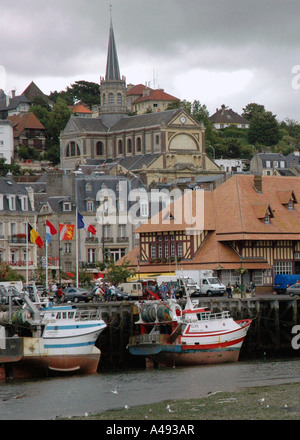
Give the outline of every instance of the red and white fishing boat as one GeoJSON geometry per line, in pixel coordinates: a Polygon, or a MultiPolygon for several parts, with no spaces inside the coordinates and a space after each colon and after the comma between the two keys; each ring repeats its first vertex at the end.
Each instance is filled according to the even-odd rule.
{"type": "Polygon", "coordinates": [[[175,300],[170,299],[163,302],[159,300],[139,302],[137,305],[139,310],[139,320],[135,323],[139,328],[139,334],[130,338],[128,346],[129,352],[133,355],[143,356],[158,366],[181,366],[224,363],[238,361],[240,350],[252,320],[248,319],[236,321],[231,318],[228,311],[223,311],[219,313],[212,313],[206,308],[199,308],[188,295],[184,311],[175,300]]]}

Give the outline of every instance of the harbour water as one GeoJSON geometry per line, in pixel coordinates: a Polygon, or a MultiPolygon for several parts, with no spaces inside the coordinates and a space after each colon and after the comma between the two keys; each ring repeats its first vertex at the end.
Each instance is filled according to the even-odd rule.
{"type": "Polygon", "coordinates": [[[58,416],[66,417],[88,413],[97,413],[110,409],[124,408],[125,405],[132,406],[158,402],[168,399],[182,399],[204,397],[210,392],[223,391],[232,391],[245,387],[272,385],[295,382],[300,382],[300,359],[244,361],[231,364],[211,365],[195,367],[146,370],[130,370],[99,373],[95,375],[20,381],[7,381],[0,384],[0,420],[43,420],[52,419],[58,416]],[[118,394],[111,393],[118,386],[118,394]]]}

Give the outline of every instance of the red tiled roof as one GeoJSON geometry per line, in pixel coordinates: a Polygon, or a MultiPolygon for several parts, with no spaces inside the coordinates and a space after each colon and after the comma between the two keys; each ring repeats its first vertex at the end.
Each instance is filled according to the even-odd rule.
{"type": "Polygon", "coordinates": [[[35,115],[31,112],[23,114],[9,116],[7,119],[14,123],[14,137],[19,137],[22,132],[27,129],[30,129],[45,130],[45,128],[35,115]]]}
{"type": "Polygon", "coordinates": [[[92,111],[88,109],[88,108],[81,104],[77,104],[73,106],[69,106],[69,107],[72,111],[74,113],[87,113],[92,114],[92,111]]]}
{"type": "Polygon", "coordinates": [[[157,100],[168,101],[174,101],[179,99],[167,93],[160,89],[158,89],[152,90],[151,88],[149,94],[142,96],[136,99],[133,103],[134,104],[146,101],[152,100],[159,101],[157,100]]]}
{"type": "Polygon", "coordinates": [[[142,95],[144,90],[148,89],[153,90],[149,88],[142,84],[137,84],[139,85],[135,85],[128,90],[126,94],[128,95],[126,96],[135,95],[142,95]]]}

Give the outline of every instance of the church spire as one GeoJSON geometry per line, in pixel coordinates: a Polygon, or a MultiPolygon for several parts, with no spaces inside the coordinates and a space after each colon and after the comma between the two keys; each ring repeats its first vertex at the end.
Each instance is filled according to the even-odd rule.
{"type": "MultiPolygon", "coordinates": [[[[110,28],[109,33],[108,52],[107,57],[106,74],[105,79],[108,81],[113,80],[117,80],[118,82],[121,78],[120,75],[118,59],[114,34],[111,14],[110,16],[110,28]]],[[[110,6],[110,15],[111,13],[111,4],[110,6]]]]}
{"type": "Polygon", "coordinates": [[[117,123],[123,116],[128,114],[126,102],[126,80],[124,76],[120,76],[119,66],[117,53],[113,29],[111,13],[111,4],[110,6],[110,20],[109,37],[107,58],[106,73],[105,78],[100,78],[100,98],[99,115],[103,123],[108,127],[110,127],[117,123]]]}

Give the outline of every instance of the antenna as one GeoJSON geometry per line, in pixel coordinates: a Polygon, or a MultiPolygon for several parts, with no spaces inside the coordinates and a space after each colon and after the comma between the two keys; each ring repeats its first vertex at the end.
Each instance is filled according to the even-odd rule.
{"type": "Polygon", "coordinates": [[[155,70],[153,67],[153,88],[155,89],[159,87],[158,83],[157,72],[155,74],[155,70]]]}

